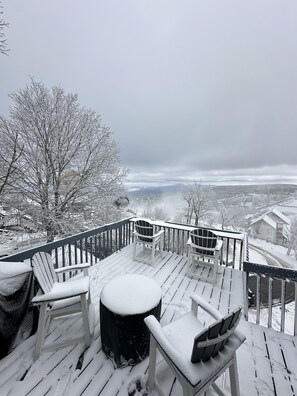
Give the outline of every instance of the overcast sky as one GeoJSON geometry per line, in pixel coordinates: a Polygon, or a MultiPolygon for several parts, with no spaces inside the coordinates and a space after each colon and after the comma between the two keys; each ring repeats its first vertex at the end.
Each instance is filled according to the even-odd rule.
{"type": "Polygon", "coordinates": [[[7,115],[10,103],[8,94],[24,87],[31,76],[49,86],[60,85],[68,92],[78,93],[80,104],[98,111],[106,125],[110,126],[120,149],[122,165],[130,168],[130,181],[185,181],[194,179],[207,181],[270,181],[297,182],[297,0],[291,0],[94,0],[2,0],[4,19],[11,24],[6,32],[10,56],[0,55],[0,115],[7,115]]]}

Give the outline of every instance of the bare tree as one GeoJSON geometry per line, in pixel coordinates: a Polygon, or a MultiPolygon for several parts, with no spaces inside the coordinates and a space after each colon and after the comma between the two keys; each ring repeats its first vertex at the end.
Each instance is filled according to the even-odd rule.
{"type": "Polygon", "coordinates": [[[141,217],[147,218],[153,220],[169,221],[170,219],[170,217],[168,213],[161,207],[153,207],[155,208],[148,209],[144,211],[141,215],[141,217]]]}
{"type": "Polygon", "coordinates": [[[119,167],[119,153],[109,128],[103,125],[100,116],[96,113],[79,105],[77,95],[66,94],[61,87],[46,88],[43,83],[36,82],[32,78],[30,84],[10,96],[14,105],[10,108],[10,119],[6,122],[7,132],[13,135],[18,134],[18,147],[22,149],[22,154],[18,160],[18,171],[21,177],[17,187],[30,204],[31,213],[39,227],[47,233],[47,240],[52,241],[57,234],[64,235],[74,230],[81,221],[79,214],[85,212],[85,208],[90,208],[91,217],[99,222],[100,216],[100,205],[104,199],[113,202],[120,189],[127,172],[119,167]]]}
{"type": "MultiPolygon", "coordinates": [[[[10,25],[2,19],[0,19],[0,53],[7,55],[9,50],[7,47],[7,41],[5,37],[4,30],[6,28],[10,25]]],[[[2,8],[3,10],[3,7],[0,2],[0,15],[4,14],[3,13],[2,8]]]]}
{"type": "Polygon", "coordinates": [[[17,168],[16,164],[21,154],[22,150],[21,146],[18,142],[18,135],[17,131],[15,133],[9,129],[9,125],[4,118],[0,117],[0,139],[1,143],[0,148],[0,203],[2,197],[9,187],[13,187],[13,181],[15,178],[17,172],[17,168]]]}
{"type": "Polygon", "coordinates": [[[287,255],[290,255],[292,249],[295,253],[295,257],[297,260],[297,216],[296,216],[291,220],[290,232],[285,235],[288,237],[288,244],[287,255]]]}
{"type": "Polygon", "coordinates": [[[183,194],[183,199],[187,202],[186,217],[186,222],[191,225],[193,221],[195,226],[198,226],[199,222],[205,215],[208,212],[210,203],[212,199],[212,194],[210,188],[206,186],[202,186],[201,182],[196,181],[191,185],[189,185],[183,194]]]}
{"type": "Polygon", "coordinates": [[[227,227],[231,225],[236,228],[237,222],[240,218],[244,216],[243,210],[241,208],[232,206],[228,207],[222,203],[219,206],[218,210],[219,216],[219,221],[221,225],[221,229],[223,230],[227,227]]]}

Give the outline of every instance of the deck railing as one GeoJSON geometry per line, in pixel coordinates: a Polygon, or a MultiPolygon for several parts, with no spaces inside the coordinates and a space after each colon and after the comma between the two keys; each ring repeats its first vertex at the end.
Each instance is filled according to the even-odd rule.
{"type": "Polygon", "coordinates": [[[275,267],[248,262],[244,262],[243,267],[245,274],[245,293],[246,297],[245,312],[246,319],[270,328],[291,334],[297,335],[297,271],[290,269],[275,267]],[[288,309],[289,303],[291,307],[288,309]]]}
{"type": "Polygon", "coordinates": [[[51,253],[56,267],[62,267],[66,265],[73,265],[82,262],[89,261],[91,266],[104,258],[130,244],[131,240],[131,224],[129,218],[118,222],[106,225],[84,232],[68,237],[59,240],[51,243],[44,244],[34,248],[16,254],[1,258],[0,261],[6,261],[13,262],[31,260],[35,253],[41,251],[45,251],[51,253]]]}
{"type": "MultiPolygon", "coordinates": [[[[246,300],[245,315],[247,320],[253,320],[257,323],[270,327],[275,327],[276,320],[274,318],[275,309],[281,309],[281,319],[279,325],[279,331],[286,331],[286,303],[293,304],[294,318],[294,334],[297,334],[297,291],[297,271],[249,263],[248,244],[245,233],[232,232],[212,229],[223,241],[223,252],[221,264],[236,269],[245,271],[246,280],[246,300]],[[267,311],[267,320],[265,324],[260,314],[267,311]],[[249,293],[249,289],[253,289],[255,293],[249,293]],[[251,299],[255,300],[251,304],[251,299]]],[[[88,260],[92,266],[113,253],[130,244],[133,240],[134,218],[128,218],[118,222],[106,225],[27,250],[16,254],[1,258],[0,261],[8,261],[12,262],[21,261],[30,261],[35,253],[42,251],[46,251],[52,254],[56,267],[71,265],[88,260]]],[[[187,243],[192,226],[187,225],[160,221],[155,223],[164,229],[164,250],[181,255],[187,256],[188,252],[187,243]]]]}
{"type": "MultiPolygon", "coordinates": [[[[245,234],[243,233],[227,231],[211,228],[206,228],[213,231],[219,238],[223,240],[223,253],[221,259],[221,265],[223,265],[241,270],[243,261],[245,256],[245,234]]],[[[188,254],[188,246],[187,244],[191,231],[196,227],[178,223],[166,222],[156,222],[155,220],[154,224],[158,225],[165,230],[164,237],[164,250],[187,256],[188,254]]],[[[206,227],[198,227],[202,229],[206,227]]]]}
{"type": "MultiPolygon", "coordinates": [[[[40,251],[46,251],[52,254],[56,265],[59,266],[71,265],[83,261],[90,261],[91,265],[95,264],[102,259],[126,246],[132,242],[134,226],[133,218],[129,218],[124,220],[87,231],[50,243],[39,246],[16,254],[1,258],[0,261],[21,261],[30,260],[34,254],[40,251]]],[[[187,244],[190,232],[194,227],[182,224],[163,222],[154,222],[165,230],[164,237],[164,250],[181,255],[187,256],[188,252],[188,248],[187,244]]],[[[241,269],[244,257],[244,234],[212,229],[224,242],[224,249],[221,264],[234,268],[241,269]]]]}

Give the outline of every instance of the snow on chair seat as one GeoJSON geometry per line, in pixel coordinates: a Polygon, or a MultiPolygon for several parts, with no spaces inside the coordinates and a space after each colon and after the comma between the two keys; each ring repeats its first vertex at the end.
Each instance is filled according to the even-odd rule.
{"type": "Polygon", "coordinates": [[[149,391],[161,389],[156,380],[156,354],[157,348],[166,362],[173,371],[182,386],[184,396],[199,394],[206,391],[211,386],[220,395],[224,394],[215,381],[222,373],[229,369],[231,389],[232,396],[239,396],[239,386],[236,357],[236,351],[246,339],[236,328],[240,319],[241,307],[227,315],[223,316],[209,304],[195,294],[192,298],[192,310],[173,322],[163,326],[152,315],[144,319],[151,333],[149,370],[148,379],[148,387],[149,391]],[[197,317],[199,306],[216,320],[206,329],[197,317]]]}
{"type": "MultiPolygon", "coordinates": [[[[90,283],[88,273],[89,264],[86,263],[64,267],[55,270],[50,254],[43,252],[38,252],[33,256],[32,261],[33,270],[34,274],[37,279],[41,289],[32,300],[32,303],[39,306],[39,316],[36,345],[35,348],[35,359],[37,359],[40,355],[45,333],[47,318],[51,318],[79,313],[82,314],[84,333],[84,337],[86,348],[91,344],[91,336],[93,328],[93,308],[90,297],[90,283]],[[57,274],[75,270],[80,270],[84,271],[84,278],[73,279],[63,282],[59,282],[57,274]]],[[[76,337],[74,339],[66,341],[60,345],[76,342],[80,339],[76,337]]]]}

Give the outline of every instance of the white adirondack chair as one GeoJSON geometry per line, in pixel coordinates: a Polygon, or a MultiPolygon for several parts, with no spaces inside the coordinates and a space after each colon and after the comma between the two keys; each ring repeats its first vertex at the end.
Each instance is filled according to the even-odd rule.
{"type": "Polygon", "coordinates": [[[145,262],[150,261],[152,265],[155,259],[155,255],[157,247],[159,246],[160,252],[162,255],[163,247],[163,238],[164,230],[162,229],[157,231],[156,227],[153,223],[148,220],[144,219],[137,219],[135,222],[135,230],[133,233],[134,237],[133,246],[133,260],[138,261],[145,262]],[[150,260],[143,259],[136,255],[136,246],[138,242],[143,245],[143,251],[146,247],[151,249],[150,254],[151,252],[150,260]]]}
{"type": "Polygon", "coordinates": [[[245,340],[245,336],[235,329],[240,319],[241,307],[228,315],[224,316],[199,296],[195,295],[192,297],[192,310],[176,320],[162,327],[158,320],[152,315],[144,319],[151,333],[150,342],[150,355],[148,381],[148,391],[161,390],[156,378],[156,358],[158,349],[166,362],[172,370],[182,386],[184,396],[201,395],[211,386],[221,396],[225,394],[221,388],[215,382],[217,378],[229,368],[231,396],[239,396],[239,386],[236,356],[236,351],[245,340]],[[198,306],[214,318],[215,322],[206,328],[198,319],[198,306]]]}
{"type": "MultiPolygon", "coordinates": [[[[86,348],[91,344],[91,335],[93,327],[93,314],[89,312],[92,310],[90,296],[90,285],[88,273],[89,264],[88,263],[69,266],[57,269],[54,268],[50,254],[43,252],[39,252],[34,255],[32,259],[33,272],[39,283],[41,289],[32,300],[33,305],[39,305],[39,316],[36,345],[35,348],[35,359],[37,359],[40,355],[47,325],[49,326],[51,318],[62,316],[75,314],[80,312],[82,314],[84,331],[84,337],[86,348]],[[83,270],[84,274],[84,278],[70,279],[64,282],[60,282],[58,278],[58,274],[62,274],[67,271],[74,271],[76,270],[83,270]]],[[[55,343],[56,347],[79,341],[79,338],[75,338],[65,341],[59,344],[55,343]]]]}
{"type": "Polygon", "coordinates": [[[198,228],[191,232],[188,242],[189,251],[188,252],[189,274],[196,278],[198,276],[192,270],[192,265],[202,265],[211,267],[210,275],[206,276],[199,276],[199,279],[212,282],[214,285],[217,277],[219,261],[222,253],[223,241],[218,239],[216,235],[211,231],[206,229],[198,228]]]}

